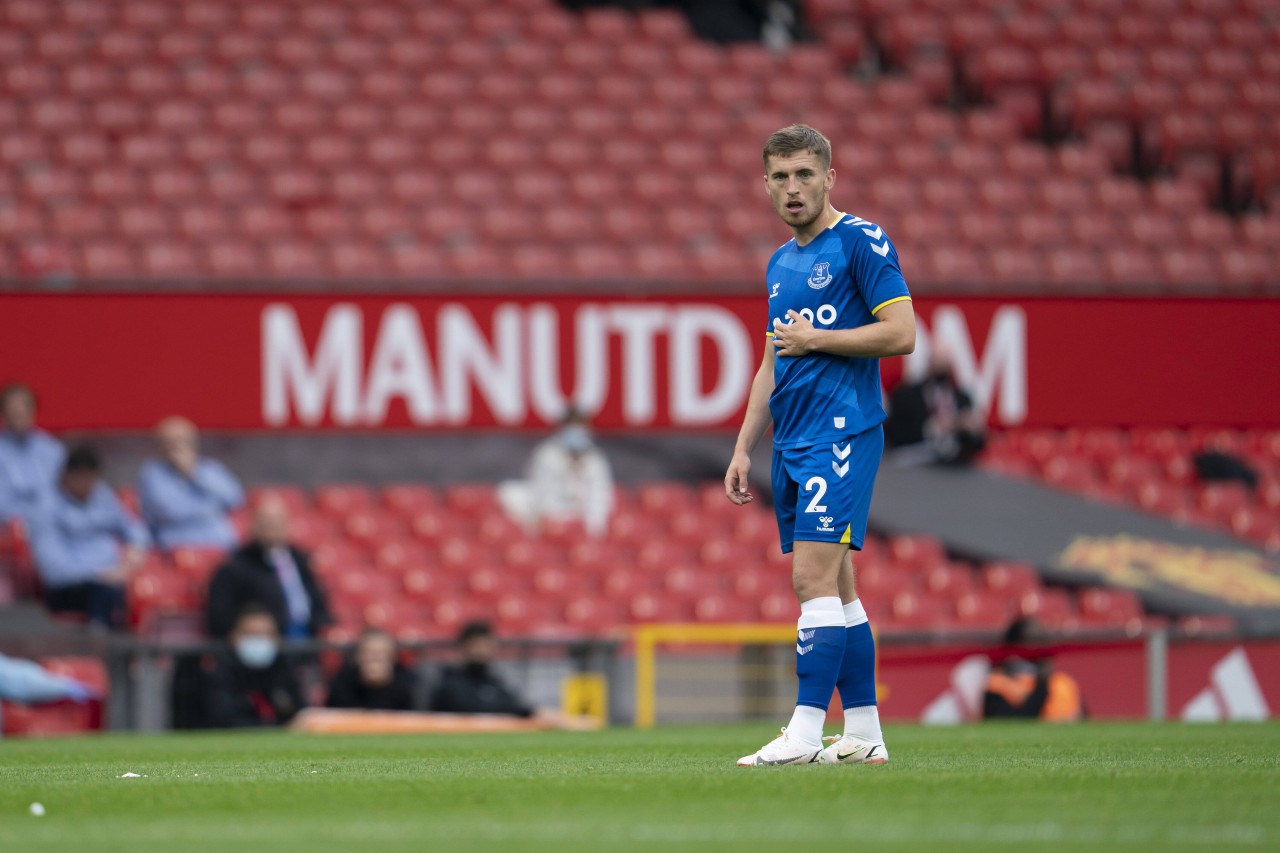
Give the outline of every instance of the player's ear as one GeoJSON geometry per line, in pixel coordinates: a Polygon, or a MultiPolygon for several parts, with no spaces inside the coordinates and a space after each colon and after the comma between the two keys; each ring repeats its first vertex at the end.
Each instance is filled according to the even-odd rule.
{"type": "Polygon", "coordinates": [[[836,170],[833,168],[829,168],[825,177],[825,187],[828,191],[834,186],[836,175],[836,170]]]}

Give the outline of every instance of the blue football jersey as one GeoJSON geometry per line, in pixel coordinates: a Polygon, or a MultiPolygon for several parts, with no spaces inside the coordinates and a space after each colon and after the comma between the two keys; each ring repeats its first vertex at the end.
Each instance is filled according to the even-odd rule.
{"type": "MultiPolygon", "coordinates": [[[[876,322],[875,313],[891,303],[910,299],[895,248],[879,226],[850,214],[842,214],[810,243],[799,247],[793,238],[774,253],[767,267],[770,313],[768,334],[771,338],[774,318],[788,323],[787,312],[794,309],[820,329],[850,329],[876,322]]],[[[799,357],[776,357],[774,374],[775,386],[770,401],[776,449],[811,446],[848,437],[879,425],[887,416],[882,405],[879,360],[874,358],[852,358],[816,352],[799,357]]]]}

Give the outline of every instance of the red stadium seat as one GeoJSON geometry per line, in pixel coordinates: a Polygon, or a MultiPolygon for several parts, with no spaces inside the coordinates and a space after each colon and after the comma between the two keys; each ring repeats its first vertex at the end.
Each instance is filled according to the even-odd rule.
{"type": "Polygon", "coordinates": [[[1142,607],[1136,595],[1127,591],[1096,587],[1083,590],[1079,595],[1080,617],[1085,624],[1123,627],[1140,625],[1143,613],[1142,607]]]}
{"type": "Polygon", "coordinates": [[[1009,624],[1013,615],[1013,609],[1008,599],[997,595],[972,592],[961,596],[955,603],[955,623],[958,628],[994,631],[1003,631],[1009,624]]]}

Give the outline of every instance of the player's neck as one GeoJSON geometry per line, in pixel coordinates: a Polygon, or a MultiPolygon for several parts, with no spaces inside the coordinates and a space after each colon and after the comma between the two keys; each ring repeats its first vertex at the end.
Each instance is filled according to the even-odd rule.
{"type": "Polygon", "coordinates": [[[839,212],[828,202],[822,214],[806,227],[802,229],[792,228],[798,246],[805,246],[845,215],[839,212]]]}

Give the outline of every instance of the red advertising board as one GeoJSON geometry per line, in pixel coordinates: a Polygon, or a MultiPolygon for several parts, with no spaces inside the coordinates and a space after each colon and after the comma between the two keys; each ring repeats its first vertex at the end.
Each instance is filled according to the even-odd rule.
{"type": "MultiPolygon", "coordinates": [[[[1280,714],[1280,642],[1273,640],[1181,641],[1168,645],[1166,711],[1168,719],[1198,721],[1267,719],[1280,714]]],[[[981,693],[990,662],[984,652],[955,646],[904,647],[885,645],[881,650],[877,679],[880,686],[882,714],[891,719],[941,723],[961,722],[981,718],[981,693]]],[[[1077,682],[1088,716],[1097,719],[1142,719],[1148,715],[1147,656],[1142,640],[1127,643],[1078,644],[1043,650],[1028,656],[1051,655],[1054,670],[1070,675],[1077,682]]]]}
{"type": "MultiPolygon", "coordinates": [[[[166,414],[185,413],[206,428],[249,429],[308,428],[533,428],[555,420],[571,397],[606,429],[698,429],[736,427],[764,343],[768,312],[765,298],[674,296],[642,299],[563,295],[451,296],[208,294],[0,295],[0,381],[20,379],[35,386],[42,400],[41,422],[48,428],[132,429],[149,427],[166,414]]],[[[994,423],[1009,426],[1134,425],[1280,425],[1280,300],[1013,299],[928,297],[916,300],[920,323],[916,354],[884,363],[885,382],[926,368],[932,351],[945,350],[994,423]]]]}

